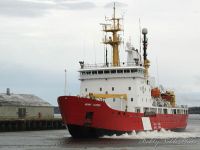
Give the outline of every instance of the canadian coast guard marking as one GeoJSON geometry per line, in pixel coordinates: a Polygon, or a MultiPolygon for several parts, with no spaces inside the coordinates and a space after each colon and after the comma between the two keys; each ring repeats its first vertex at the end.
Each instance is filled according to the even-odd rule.
{"type": "Polygon", "coordinates": [[[85,103],[85,106],[91,106],[91,104],[89,103],[85,103]]]}
{"type": "Polygon", "coordinates": [[[154,130],[158,130],[162,128],[161,127],[160,123],[153,123],[153,128],[154,130]]]}
{"type": "Polygon", "coordinates": [[[100,107],[102,105],[100,104],[93,104],[94,107],[100,107]]]}
{"type": "Polygon", "coordinates": [[[142,121],[144,130],[152,130],[151,121],[150,123],[150,118],[148,117],[142,117],[142,121]]]}

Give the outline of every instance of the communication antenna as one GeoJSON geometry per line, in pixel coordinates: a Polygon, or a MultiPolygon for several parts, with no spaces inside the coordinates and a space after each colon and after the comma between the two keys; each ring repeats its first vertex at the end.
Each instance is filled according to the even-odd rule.
{"type": "Polygon", "coordinates": [[[139,40],[140,52],[141,55],[141,42],[142,44],[141,40],[142,42],[141,37],[141,33],[142,35],[141,30],[141,22],[139,17],[139,33],[140,31],[139,36],[139,40]]]}
{"type": "Polygon", "coordinates": [[[125,37],[124,24],[124,20],[125,12],[122,13],[122,19],[121,17],[122,22],[121,20],[122,24],[123,28],[122,26],[123,30],[122,31],[123,35],[123,39],[122,44],[123,44],[123,48],[125,51],[125,47],[124,40],[125,42],[125,37]]]}
{"type": "Polygon", "coordinates": [[[107,44],[106,46],[106,65],[108,68],[108,64],[107,53],[107,44]]]}
{"type": "Polygon", "coordinates": [[[86,51],[85,53],[86,45],[85,38],[82,42],[84,43],[82,43],[83,47],[83,60],[85,60],[85,59],[86,53],[85,55],[86,51]]]}
{"type": "Polygon", "coordinates": [[[158,60],[156,56],[156,61],[157,73],[157,78],[158,82],[157,80],[159,86],[159,75],[158,64],[158,60]]]}
{"type": "Polygon", "coordinates": [[[64,95],[68,94],[67,93],[67,70],[65,68],[64,73],[65,71],[64,77],[65,77],[64,90],[64,95]]]}
{"type": "Polygon", "coordinates": [[[96,50],[95,45],[95,41],[93,41],[93,45],[94,53],[95,57],[94,55],[95,61],[95,65],[96,63],[96,50]]]}
{"type": "Polygon", "coordinates": [[[104,66],[106,64],[105,59],[105,44],[104,47],[104,66]]]}

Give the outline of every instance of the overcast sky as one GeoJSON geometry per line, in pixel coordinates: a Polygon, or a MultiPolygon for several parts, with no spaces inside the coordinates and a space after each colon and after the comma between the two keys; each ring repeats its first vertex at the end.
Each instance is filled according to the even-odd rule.
{"type": "MultiPolygon", "coordinates": [[[[86,63],[103,63],[103,46],[101,43],[102,35],[100,23],[104,21],[105,16],[112,16],[112,7],[113,1],[103,0],[6,0],[0,0],[0,92],[3,93],[9,87],[13,93],[32,93],[46,100],[52,104],[57,105],[57,97],[64,94],[64,69],[67,68],[67,81],[68,93],[75,95],[79,93],[79,83],[78,78],[79,60],[85,60],[86,63]]],[[[148,35],[149,40],[148,51],[148,56],[151,62],[150,74],[159,79],[159,83],[168,88],[174,89],[177,94],[177,99],[178,103],[193,106],[200,105],[200,28],[200,0],[118,0],[117,2],[117,15],[124,16],[125,36],[125,42],[131,38],[133,45],[139,49],[139,19],[140,17],[142,27],[147,27],[149,32],[148,35]]],[[[121,61],[125,61],[126,54],[122,46],[120,51],[121,61]]]]}

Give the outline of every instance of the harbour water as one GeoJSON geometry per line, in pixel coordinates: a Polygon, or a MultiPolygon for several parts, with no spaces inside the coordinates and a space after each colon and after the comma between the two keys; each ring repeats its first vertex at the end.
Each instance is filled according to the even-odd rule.
{"type": "Polygon", "coordinates": [[[155,150],[153,149],[160,150],[174,150],[172,149],[181,150],[200,150],[200,115],[190,115],[187,129],[183,132],[175,132],[162,130],[158,132],[157,131],[133,133],[130,135],[126,134],[119,136],[106,136],[102,138],[98,139],[72,139],[70,135],[67,130],[57,130],[35,131],[11,132],[0,132],[0,149],[5,150],[33,150],[37,149],[48,150],[71,150],[75,149],[80,150],[82,149],[97,150],[101,149],[106,150],[114,149],[119,150],[155,150]]]}

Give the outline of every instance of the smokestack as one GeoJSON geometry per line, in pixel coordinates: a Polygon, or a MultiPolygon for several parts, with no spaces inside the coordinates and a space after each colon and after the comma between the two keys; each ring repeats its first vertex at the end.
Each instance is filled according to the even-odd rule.
{"type": "Polygon", "coordinates": [[[10,92],[10,88],[8,88],[6,89],[6,93],[9,97],[11,95],[10,92]]]}

